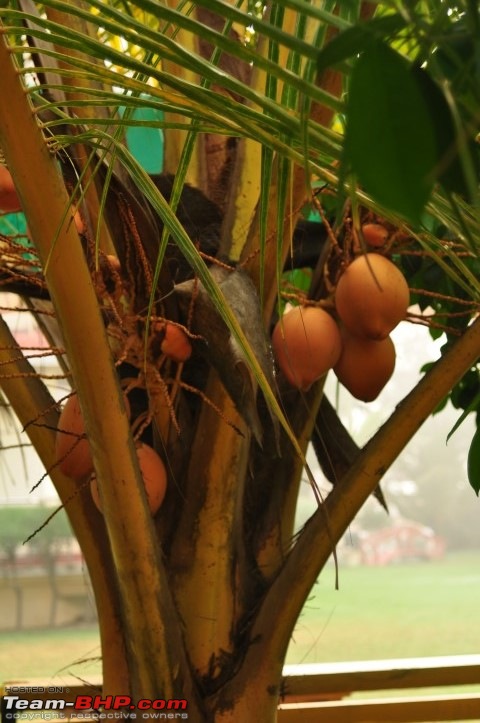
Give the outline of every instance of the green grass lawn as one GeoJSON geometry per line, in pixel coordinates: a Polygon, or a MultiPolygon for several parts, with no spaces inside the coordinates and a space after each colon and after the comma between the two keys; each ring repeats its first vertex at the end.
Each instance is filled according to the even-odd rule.
{"type": "Polygon", "coordinates": [[[87,680],[89,676],[97,676],[101,671],[99,634],[97,628],[93,626],[87,628],[79,627],[16,632],[0,633],[0,683],[9,680],[21,680],[27,678],[41,678],[49,683],[60,685],[62,677],[75,675],[87,680]]]}
{"type": "Polygon", "coordinates": [[[480,553],[463,553],[450,556],[439,562],[421,562],[383,567],[340,567],[338,591],[334,589],[334,566],[326,569],[317,583],[298,623],[289,651],[287,662],[291,663],[393,658],[480,653],[480,629],[477,622],[480,602],[480,553]]]}
{"type": "MultiPolygon", "coordinates": [[[[480,553],[464,553],[460,555],[452,555],[437,563],[416,563],[377,568],[360,568],[340,567],[340,590],[334,590],[334,570],[329,565],[318,581],[299,621],[289,650],[287,662],[292,663],[391,658],[480,653],[480,628],[477,623],[480,600],[480,553]]],[[[86,680],[100,672],[98,631],[92,627],[69,629],[0,633],[0,681],[33,677],[39,677],[59,683],[61,677],[74,674],[86,680]]]]}

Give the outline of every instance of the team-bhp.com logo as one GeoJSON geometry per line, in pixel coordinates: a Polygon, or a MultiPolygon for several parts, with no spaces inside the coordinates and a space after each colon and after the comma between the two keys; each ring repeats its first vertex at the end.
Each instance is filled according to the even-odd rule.
{"type": "MultiPolygon", "coordinates": [[[[188,720],[188,702],[184,699],[142,699],[135,702],[130,696],[114,695],[78,695],[72,700],[67,700],[67,696],[54,698],[46,697],[32,698],[22,697],[21,693],[36,693],[45,695],[45,689],[6,688],[2,701],[2,715],[4,721],[19,720],[57,720],[61,718],[76,720],[91,719],[104,720],[122,719],[137,720],[147,719],[154,720],[188,720]]],[[[48,691],[49,696],[54,691],[48,691]]]]}

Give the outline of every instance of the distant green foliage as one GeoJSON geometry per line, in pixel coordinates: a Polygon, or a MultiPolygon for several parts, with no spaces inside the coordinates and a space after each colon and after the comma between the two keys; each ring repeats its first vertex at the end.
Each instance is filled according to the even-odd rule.
{"type": "Polygon", "coordinates": [[[30,544],[38,549],[48,548],[59,539],[71,538],[73,535],[64,509],[50,518],[55,509],[39,505],[27,505],[23,506],[7,505],[0,508],[0,550],[8,554],[15,554],[25,541],[26,536],[31,535],[38,530],[37,534],[32,539],[30,544]],[[49,519],[48,524],[44,524],[49,519]]]}

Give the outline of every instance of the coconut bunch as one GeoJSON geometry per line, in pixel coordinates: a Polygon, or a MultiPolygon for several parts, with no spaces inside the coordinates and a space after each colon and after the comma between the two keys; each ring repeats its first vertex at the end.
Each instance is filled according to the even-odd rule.
{"type": "Polygon", "coordinates": [[[284,314],[275,325],[272,336],[272,345],[278,366],[291,385],[305,391],[316,381],[332,369],[343,386],[356,398],[365,402],[371,402],[378,396],[394,372],[396,355],[394,344],[390,336],[391,332],[406,316],[410,297],[408,284],[402,273],[390,259],[374,250],[356,257],[342,272],[334,292],[332,309],[314,305],[287,307],[284,314]]]}

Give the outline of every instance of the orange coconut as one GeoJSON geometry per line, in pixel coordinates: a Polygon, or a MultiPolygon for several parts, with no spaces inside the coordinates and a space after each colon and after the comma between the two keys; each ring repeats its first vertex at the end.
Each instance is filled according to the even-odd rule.
{"type": "MultiPolygon", "coordinates": [[[[143,478],[147,500],[151,514],[155,515],[162,503],[165,496],[167,484],[167,475],[165,467],[162,460],[154,449],[148,445],[144,444],[140,444],[136,449],[141,473],[143,478]]],[[[98,509],[102,512],[102,507],[96,475],[93,474],[90,481],[90,487],[93,500],[98,509]]]]}
{"type": "Polygon", "coordinates": [[[60,415],[56,437],[55,451],[59,469],[66,475],[78,481],[93,471],[93,463],[90,445],[85,435],[85,426],[77,394],[73,394],[68,399],[60,415]]]}
{"type": "Polygon", "coordinates": [[[377,341],[356,336],[343,329],[342,334],[342,351],[339,359],[334,368],[334,372],[341,383],[354,397],[365,402],[371,402],[378,396],[391,377],[395,367],[396,356],[395,347],[392,340],[389,336],[384,339],[377,341]]]}
{"type": "Polygon", "coordinates": [[[362,225],[362,233],[366,244],[372,247],[379,248],[384,246],[388,238],[389,234],[388,230],[383,225],[376,223],[367,223],[362,225]]]}
{"type": "Polygon", "coordinates": [[[192,352],[192,346],[186,333],[178,326],[172,323],[167,323],[165,327],[165,335],[161,345],[161,349],[164,354],[175,362],[179,363],[187,361],[190,357],[192,352]]]}
{"type": "MultiPolygon", "coordinates": [[[[69,397],[60,414],[56,435],[55,446],[56,459],[60,470],[69,477],[76,480],[81,480],[93,471],[93,460],[89,442],[85,435],[86,433],[84,421],[77,394],[75,393],[69,397]]],[[[130,418],[130,407],[127,396],[124,396],[127,414],[130,418]]]]}
{"type": "Polygon", "coordinates": [[[335,321],[329,313],[319,307],[303,307],[297,306],[285,313],[275,326],[272,336],[272,345],[277,362],[284,375],[291,384],[299,389],[306,390],[337,363],[341,350],[341,342],[339,329],[335,321]]]}
{"type": "Polygon", "coordinates": [[[371,339],[378,340],[385,339],[397,325],[405,317],[409,303],[409,289],[405,278],[399,269],[388,259],[378,253],[366,253],[354,260],[346,269],[338,281],[335,296],[335,302],[338,315],[345,326],[351,333],[371,339]]]}

